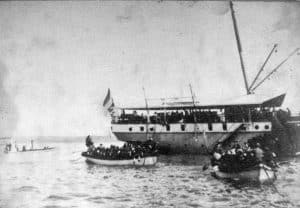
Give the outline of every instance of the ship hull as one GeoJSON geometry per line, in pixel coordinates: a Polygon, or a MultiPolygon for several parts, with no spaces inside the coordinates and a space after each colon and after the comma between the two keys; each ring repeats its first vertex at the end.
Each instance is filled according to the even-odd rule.
{"type": "MultiPolygon", "coordinates": [[[[226,137],[230,133],[205,133],[207,134],[199,133],[198,134],[192,133],[160,133],[152,134],[148,135],[144,133],[118,133],[114,132],[115,135],[119,140],[127,142],[130,141],[145,141],[150,138],[157,142],[160,149],[167,153],[182,153],[201,154],[205,154],[209,153],[220,139],[226,137]]],[[[236,136],[234,140],[242,144],[248,140],[256,136],[265,134],[262,132],[241,132],[236,136]]]]}
{"type": "Polygon", "coordinates": [[[213,123],[210,125],[206,123],[200,123],[194,124],[190,123],[182,124],[170,124],[169,127],[158,124],[149,124],[148,126],[144,124],[112,124],[112,131],[119,141],[145,141],[151,138],[156,142],[158,142],[158,147],[162,153],[177,153],[200,154],[206,154],[212,151],[215,146],[218,142],[222,142],[230,140],[231,142],[235,141],[242,144],[257,136],[266,134],[271,132],[272,126],[271,122],[255,122],[251,123],[227,123],[225,127],[223,123],[213,123]]]}

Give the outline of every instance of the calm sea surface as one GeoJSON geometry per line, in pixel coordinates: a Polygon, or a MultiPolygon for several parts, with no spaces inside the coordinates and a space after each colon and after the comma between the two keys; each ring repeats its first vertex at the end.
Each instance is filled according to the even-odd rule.
{"type": "Polygon", "coordinates": [[[85,150],[84,139],[82,142],[62,143],[43,143],[49,146],[56,146],[55,150],[47,152],[30,152],[5,154],[0,152],[0,207],[6,208],[15,207],[25,208],[42,207],[227,207],[231,206],[238,207],[300,207],[300,159],[291,159],[279,168],[278,179],[273,186],[257,186],[249,184],[239,185],[217,180],[211,176],[209,171],[202,171],[202,166],[208,161],[208,157],[183,155],[175,156],[160,156],[158,164],[154,167],[141,168],[117,167],[106,167],[88,164],[80,156],[80,152],[85,150]]]}

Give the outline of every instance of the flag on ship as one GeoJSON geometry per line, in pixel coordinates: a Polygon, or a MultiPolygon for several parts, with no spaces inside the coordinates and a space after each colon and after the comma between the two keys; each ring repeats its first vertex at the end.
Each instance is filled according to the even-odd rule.
{"type": "Polygon", "coordinates": [[[112,98],[110,93],[110,89],[108,89],[108,91],[103,103],[103,106],[105,110],[106,110],[111,114],[113,113],[114,107],[114,105],[115,107],[114,102],[112,98]]]}

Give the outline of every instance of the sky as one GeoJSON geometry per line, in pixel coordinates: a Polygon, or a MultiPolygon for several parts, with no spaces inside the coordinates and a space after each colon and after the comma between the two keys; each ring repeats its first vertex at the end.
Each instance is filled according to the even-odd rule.
{"type": "MultiPolygon", "coordinates": [[[[110,121],[103,113],[101,105],[109,87],[117,105],[144,105],[143,86],[148,98],[190,96],[189,85],[190,83],[199,102],[212,102],[246,94],[233,29],[228,2],[164,1],[21,1],[5,2],[0,1],[0,136],[61,136],[106,135],[109,131],[110,121]]],[[[273,54],[263,73],[261,78],[269,72],[283,59],[296,48],[300,46],[300,2],[235,2],[234,4],[243,50],[244,59],[249,82],[251,82],[275,43],[279,44],[277,53],[273,54]]],[[[300,55],[295,55],[280,70],[259,88],[255,93],[265,94],[288,93],[283,107],[288,107],[295,112],[300,112],[300,71],[300,55]]]]}

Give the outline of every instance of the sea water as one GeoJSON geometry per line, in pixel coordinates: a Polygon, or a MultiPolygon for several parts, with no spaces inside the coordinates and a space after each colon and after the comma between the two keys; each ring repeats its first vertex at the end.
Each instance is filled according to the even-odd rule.
{"type": "MultiPolygon", "coordinates": [[[[300,159],[288,159],[279,169],[277,174],[278,178],[273,185],[236,184],[231,182],[214,179],[208,170],[202,171],[203,166],[209,161],[209,157],[188,155],[160,156],[157,165],[153,167],[110,167],[88,164],[79,154],[85,150],[84,138],[75,142],[66,141],[54,143],[50,141],[35,143],[36,146],[56,146],[53,151],[15,153],[5,154],[0,152],[0,207],[6,208],[15,207],[25,208],[44,207],[129,207],[255,207],[300,207],[300,159]]],[[[100,143],[110,145],[110,141],[106,139],[100,143]]]]}

